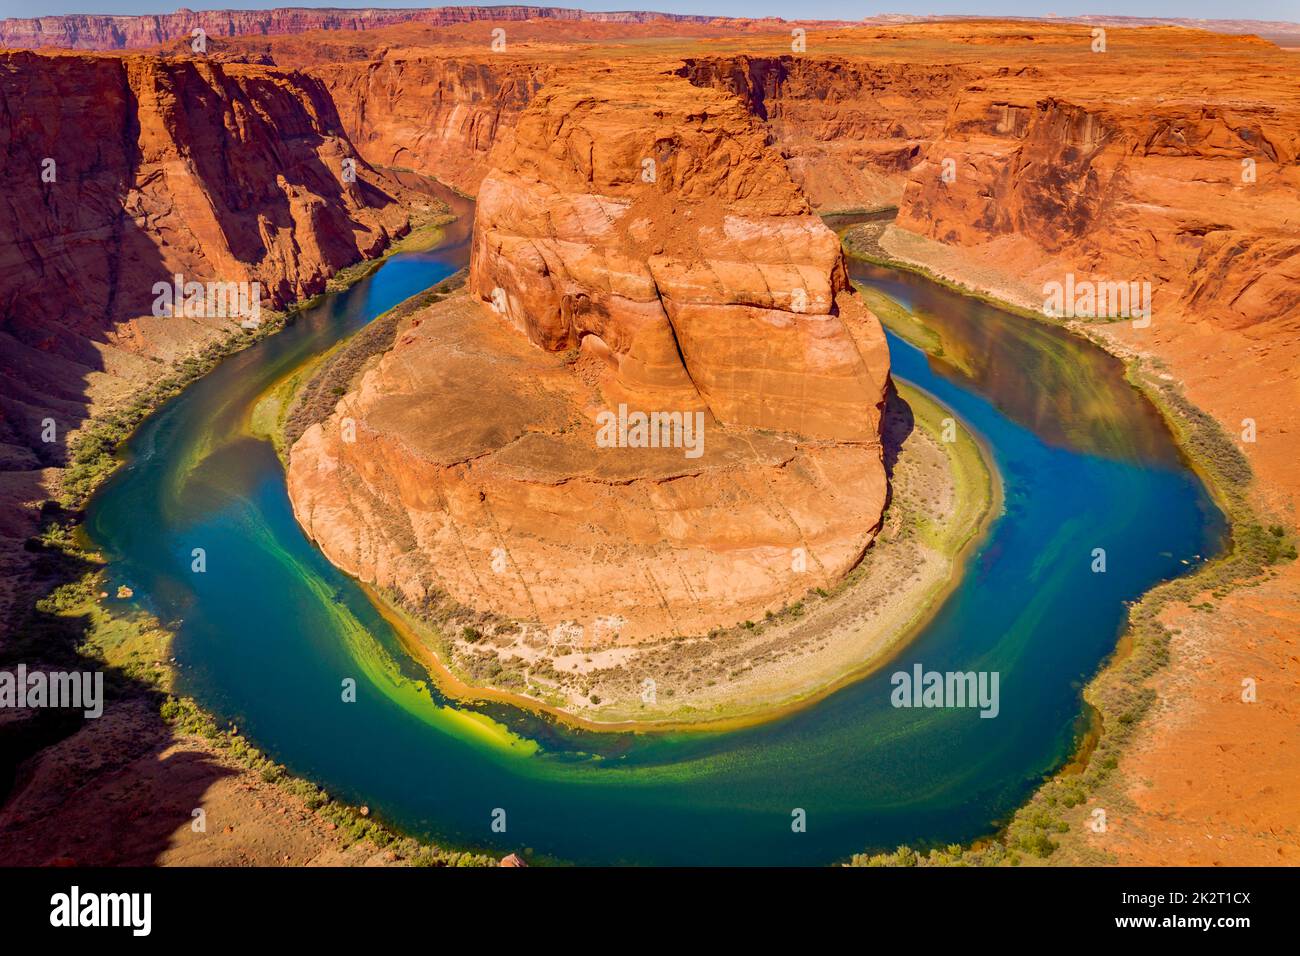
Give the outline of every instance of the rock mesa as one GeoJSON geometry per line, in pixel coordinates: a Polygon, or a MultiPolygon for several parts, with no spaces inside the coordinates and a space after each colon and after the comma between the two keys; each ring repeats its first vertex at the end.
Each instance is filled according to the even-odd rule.
{"type": "Polygon", "coordinates": [[[340,567],[418,603],[439,600],[547,628],[580,627],[582,639],[605,643],[701,632],[753,618],[841,577],[859,560],[879,525],[887,489],[878,427],[888,378],[888,353],[880,324],[850,290],[836,235],[817,218],[759,123],[738,99],[665,72],[622,72],[556,79],[532,99],[507,143],[499,144],[479,193],[468,294],[434,306],[414,318],[393,349],[341,401],[332,419],[310,428],[292,450],[288,485],[300,523],[340,567]],[[675,416],[656,447],[638,447],[637,412],[675,416]],[[626,439],[610,440],[627,419],[626,439]]]}

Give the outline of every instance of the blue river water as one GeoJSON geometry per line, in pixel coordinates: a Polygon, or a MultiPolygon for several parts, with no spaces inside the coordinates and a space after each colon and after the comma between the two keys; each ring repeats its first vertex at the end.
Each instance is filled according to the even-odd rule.
{"type": "Polygon", "coordinates": [[[174,627],[182,687],[289,768],[406,832],[451,845],[582,863],[689,864],[826,864],[863,850],[964,841],[992,832],[1070,752],[1080,730],[1081,688],[1115,646],[1129,600],[1218,551],[1224,521],[1180,456],[1154,409],[1124,381],[1121,364],[1087,343],[898,272],[855,265],[855,278],[917,309],[942,342],[942,356],[928,355],[891,334],[893,375],[930,392],[985,441],[1004,484],[1004,506],[943,607],[889,665],[798,713],[736,731],[653,734],[579,732],[504,705],[466,707],[443,699],[354,581],[330,566],[293,519],[279,460],[246,426],[251,406],[284,373],[464,264],[466,220],[438,250],[395,255],[370,277],[301,315],[287,329],[228,359],[148,420],[127,445],[124,465],[91,501],[86,531],[112,561],[113,585],[129,584],[140,604],[174,627]],[[920,663],[928,670],[999,671],[1000,715],[981,720],[975,710],[907,710],[890,707],[890,673],[920,663]],[[357,703],[342,703],[339,684],[347,676],[358,680],[357,703]],[[191,573],[192,548],[205,548],[207,572],[191,573]],[[1107,573],[1091,572],[1093,548],[1107,550],[1107,573]],[[807,814],[806,833],[790,828],[795,807],[807,814]],[[496,810],[505,811],[506,833],[491,829],[496,810]]]}

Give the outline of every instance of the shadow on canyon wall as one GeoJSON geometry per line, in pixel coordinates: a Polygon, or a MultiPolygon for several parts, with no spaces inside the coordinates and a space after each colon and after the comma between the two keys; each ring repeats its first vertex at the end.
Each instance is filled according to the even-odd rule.
{"type": "MultiPolygon", "coordinates": [[[[236,772],[214,759],[213,752],[170,726],[159,713],[166,696],[154,681],[165,645],[140,615],[105,622],[94,574],[100,567],[76,542],[82,512],[53,500],[52,469],[66,468],[89,453],[68,441],[94,412],[130,408],[149,387],[182,371],[199,349],[225,338],[226,329],[181,318],[151,319],[154,285],[177,271],[207,282],[226,259],[272,275],[282,257],[309,243],[317,275],[283,270],[262,288],[275,308],[325,288],[326,276],[383,244],[373,224],[356,220],[353,209],[388,207],[397,195],[360,177],[349,196],[323,158],[331,150],[322,131],[342,128],[327,90],[315,79],[294,79],[312,109],[297,108],[267,79],[229,76],[218,69],[201,78],[193,64],[125,65],[118,61],[12,53],[0,81],[0,152],[16,180],[0,209],[4,238],[0,242],[0,671],[102,672],[107,705],[102,717],[87,720],[80,709],[0,708],[0,858],[10,865],[155,863],[213,785],[236,772]],[[126,667],[107,666],[92,645],[121,641],[126,667]],[[235,134],[229,121],[238,102],[247,113],[235,134]],[[185,172],[168,180],[167,160],[183,161],[185,172]],[[130,69],[158,71],[142,82],[130,69]]],[[[91,444],[90,455],[107,450],[135,424],[140,407],[91,444]]]]}
{"type": "MultiPolygon", "coordinates": [[[[99,718],[86,718],[80,710],[40,708],[7,712],[0,729],[0,857],[11,866],[74,865],[145,865],[156,862],[214,784],[234,773],[199,746],[182,738],[159,714],[166,695],[140,672],[156,662],[142,660],[138,669],[108,666],[88,649],[94,610],[84,605],[97,567],[53,529],[71,529],[80,516],[49,503],[42,510],[43,539],[30,538],[25,549],[31,562],[31,577],[13,609],[11,634],[0,650],[0,670],[15,673],[19,664],[50,671],[103,673],[104,713],[99,718]]],[[[125,640],[131,638],[133,623],[119,625],[125,640]]]]}
{"type": "Polygon", "coordinates": [[[888,482],[885,506],[887,510],[892,498],[894,470],[902,449],[915,428],[915,418],[911,406],[898,392],[891,378],[886,396],[884,413],[881,420],[881,438],[885,471],[888,482]]]}
{"type": "MultiPolygon", "coordinates": [[[[162,373],[202,337],[217,339],[224,330],[182,319],[143,326],[131,320],[152,315],[153,285],[177,272],[201,281],[246,277],[217,275],[234,264],[260,281],[265,302],[276,308],[323,290],[327,275],[383,244],[372,224],[357,221],[351,210],[388,208],[396,196],[361,175],[349,194],[322,157],[342,126],[332,100],[320,81],[303,76],[231,76],[216,67],[201,75],[193,62],[129,64],[103,59],[12,53],[0,78],[0,114],[12,117],[13,125],[0,131],[0,151],[16,181],[0,211],[5,235],[0,252],[0,470],[24,472],[68,463],[67,436],[86,420],[96,373],[109,377],[98,388],[118,398],[162,373]],[[300,256],[306,265],[280,263],[300,256]]],[[[40,501],[38,482],[6,477],[4,501],[40,501]]],[[[7,518],[0,535],[18,533],[7,518]]]]}

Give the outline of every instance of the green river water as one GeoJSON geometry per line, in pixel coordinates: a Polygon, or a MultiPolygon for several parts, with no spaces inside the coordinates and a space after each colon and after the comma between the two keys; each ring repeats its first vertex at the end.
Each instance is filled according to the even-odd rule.
{"type": "Polygon", "coordinates": [[[1004,484],[1005,504],[945,605],[889,666],[801,711],[768,723],[726,733],[602,734],[575,731],[507,706],[460,707],[441,697],[355,582],[332,567],[306,538],[292,516],[280,463],[269,444],[248,436],[243,424],[259,395],[287,371],[463,265],[471,206],[455,199],[462,218],[438,250],[395,255],[370,277],[301,315],[287,329],[230,358],[148,420],[127,445],[125,464],[92,500],[86,525],[92,541],[112,559],[112,587],[127,583],[143,606],[174,627],[182,690],[239,727],[276,760],[402,830],[446,844],[584,863],[691,864],[825,864],[866,849],[963,841],[991,832],[1072,749],[1080,724],[1082,686],[1117,643],[1127,601],[1218,550],[1224,523],[1150,404],[1124,381],[1121,364],[1096,348],[1053,328],[1012,316],[911,275],[856,264],[854,277],[917,309],[943,344],[943,359],[933,359],[891,335],[893,373],[944,402],[988,444],[1004,484]],[[988,721],[972,710],[891,708],[889,674],[919,662],[931,670],[998,670],[1001,714],[988,721]],[[358,702],[342,703],[339,683],[347,676],[358,680],[358,702]],[[190,573],[192,548],[206,549],[207,573],[190,573]],[[1092,550],[1107,549],[1107,574],[1091,573],[1092,550]],[[807,832],[791,832],[792,809],[806,810],[807,832]],[[497,808],[506,811],[506,833],[490,829],[497,808]]]}

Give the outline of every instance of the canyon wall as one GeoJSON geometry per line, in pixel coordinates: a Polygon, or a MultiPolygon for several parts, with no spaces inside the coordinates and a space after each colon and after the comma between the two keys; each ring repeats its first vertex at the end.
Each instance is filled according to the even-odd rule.
{"type": "Polygon", "coordinates": [[[408,210],[421,204],[357,159],[355,182],[343,176],[343,159],[355,156],[322,82],[301,73],[151,57],[0,52],[0,151],[11,183],[0,198],[0,537],[3,564],[35,525],[33,506],[52,493],[41,469],[64,463],[69,438],[88,415],[130,401],[143,386],[171,374],[172,363],[240,330],[241,316],[215,302],[206,315],[186,315],[169,304],[156,311],[155,282],[233,282],[250,297],[257,282],[262,307],[269,310],[324,290],[328,278],[345,265],[378,253],[408,228],[408,210]]]}
{"type": "MultiPolygon", "coordinates": [[[[901,64],[870,65],[837,58],[740,56],[661,58],[654,68],[682,76],[698,87],[722,90],[738,96],[764,125],[786,161],[790,173],[820,213],[893,207],[899,203],[909,170],[919,161],[926,146],[942,134],[951,97],[972,75],[963,68],[901,64]]],[[[507,56],[457,49],[441,54],[420,47],[385,51],[381,60],[351,59],[303,66],[328,86],[352,141],[367,159],[375,164],[406,166],[430,173],[460,190],[474,195],[485,172],[488,154],[499,136],[508,132],[532,97],[563,65],[553,57],[530,51],[507,56]]],[[[269,44],[267,57],[297,62],[298,49],[286,41],[269,44]]]]}
{"type": "Polygon", "coordinates": [[[695,88],[672,74],[590,70],[555,78],[531,101],[480,187],[468,294],[434,306],[413,320],[392,351],[344,397],[330,420],[310,428],[292,450],[288,483],[298,520],[332,560],[346,570],[427,608],[449,604],[537,626],[542,635],[577,631],[591,647],[699,633],[752,618],[838,579],[857,563],[878,528],[886,492],[879,431],[889,356],[880,325],[849,288],[836,236],[818,220],[754,117],[731,95],[695,88]],[[651,414],[676,418],[663,431],[635,422],[651,414]]]}
{"type": "Polygon", "coordinates": [[[7,191],[0,205],[5,240],[0,249],[0,304],[4,317],[7,398],[18,401],[60,390],[74,403],[84,400],[87,375],[120,371],[127,388],[134,377],[126,368],[142,358],[167,361],[234,325],[231,320],[154,314],[154,284],[180,273],[188,280],[260,283],[262,306],[273,309],[323,290],[328,277],[344,265],[377,253],[407,228],[407,213],[360,159],[355,181],[344,181],[343,160],[354,156],[325,88],[313,77],[252,67],[140,57],[16,53],[0,55],[0,151],[23,187],[7,191]]]}
{"type": "MultiPolygon", "coordinates": [[[[685,41],[691,23],[654,21],[651,42],[631,31],[512,26],[510,54],[490,54],[485,24],[412,31],[338,23],[347,41],[260,35],[275,30],[313,29],[338,11],[297,11],[304,19],[259,22],[212,57],[298,66],[304,73],[133,58],[1,58],[6,170],[32,170],[2,203],[4,499],[30,501],[41,494],[32,424],[49,408],[75,421],[91,394],[125,395],[214,329],[188,320],[136,321],[139,277],[177,264],[216,276],[222,262],[273,287],[310,292],[334,264],[378,246],[392,203],[365,191],[359,200],[334,173],[351,136],[362,157],[441,175],[468,192],[484,190],[473,295],[450,300],[417,316],[329,419],[294,448],[290,484],[298,517],[339,565],[412,601],[436,606],[443,600],[544,624],[581,621],[591,645],[700,631],[777,606],[834,579],[869,542],[884,496],[870,414],[840,421],[846,396],[875,409],[887,367],[874,320],[858,314],[816,225],[775,170],[774,152],[739,145],[764,136],[817,210],[899,204],[899,233],[930,242],[922,265],[998,293],[1015,279],[1033,292],[1065,274],[1153,283],[1155,314],[1150,327],[1092,325],[1116,347],[1145,357],[1235,435],[1248,416],[1260,426],[1257,442],[1240,443],[1258,475],[1251,492],[1295,526],[1300,478],[1291,441],[1300,386],[1296,57],[1251,38],[1226,38],[1191,30],[1113,30],[1105,54],[1092,52],[1085,24],[954,22],[809,34],[808,53],[790,57],[789,25],[742,43],[685,41]],[[679,448],[608,448],[598,444],[596,416],[621,404],[705,415],[702,455],[688,459],[679,448]],[[560,89],[524,121],[562,69],[579,66],[595,74],[617,60],[655,67],[634,91],[618,84],[567,100],[560,89]],[[651,91],[669,105],[665,117],[643,114],[635,132],[583,121],[559,136],[557,107],[582,112],[626,98],[620,109],[643,109],[651,91]],[[642,198],[642,158],[662,165],[664,193],[642,198]],[[530,131],[516,158],[487,157],[518,126],[530,131]],[[811,310],[798,312],[785,277],[797,271],[811,310]],[[720,169],[744,159],[753,196],[720,169]],[[728,217],[709,191],[756,207],[728,217]],[[39,179],[44,158],[57,158],[59,191],[39,179]],[[729,134],[706,133],[688,102],[729,134]],[[797,549],[807,556],[806,578],[790,575],[797,549]],[[636,607],[636,620],[611,620],[611,608],[636,607]]],[[[1102,848],[1127,862],[1260,862],[1261,834],[1294,830],[1294,781],[1266,778],[1263,764],[1290,769],[1297,565],[1281,566],[1269,582],[1180,616],[1160,712],[1121,763],[1135,805],[1102,848]],[[1258,675],[1269,704],[1238,707],[1242,674],[1258,675]],[[1186,789],[1189,766],[1212,797],[1199,806],[1186,789]]],[[[10,45],[174,45],[183,52],[192,22],[150,26],[148,17],[4,21],[0,42],[10,45]]],[[[0,508],[0,537],[21,544],[31,514],[0,508]]],[[[0,552],[6,583],[22,569],[0,552]]]]}
{"type": "Polygon", "coordinates": [[[590,12],[573,9],[515,5],[490,7],[458,6],[403,10],[376,8],[336,9],[278,8],[267,10],[229,10],[195,11],[184,9],[165,15],[66,15],[0,20],[0,47],[17,48],[55,47],[68,49],[105,50],[148,48],[191,37],[194,28],[203,28],[212,38],[301,33],[314,30],[361,31],[406,23],[444,26],[482,21],[505,22],[530,20],[581,21],[633,24],[662,19],[682,23],[708,23],[713,17],[673,15],[644,12],[590,12]]]}
{"type": "MultiPolygon", "coordinates": [[[[1153,381],[1211,417],[1252,467],[1247,497],[1261,520],[1293,532],[1300,523],[1300,461],[1295,452],[1300,376],[1300,59],[1253,38],[1220,38],[1203,32],[1111,31],[1104,52],[1023,44],[1022,62],[1038,63],[1035,74],[973,82],[956,96],[943,131],[908,177],[896,228],[880,241],[885,250],[955,281],[1042,309],[1045,284],[1073,278],[1087,291],[1100,282],[1151,283],[1151,314],[1135,321],[1082,318],[1088,332],[1122,356],[1135,358],[1153,381]]],[[[1300,564],[1282,559],[1245,587],[1205,592],[1160,614],[1169,635],[1169,664],[1146,684],[1160,699],[1118,760],[1112,801],[1126,806],[1104,835],[1085,827],[1087,807],[1070,819],[1073,844],[1126,865],[1280,865],[1296,860],[1297,737],[1291,732],[1300,714],[1294,637],[1300,598],[1300,564]],[[1267,706],[1243,705],[1239,688],[1247,675],[1269,689],[1267,706]]],[[[1230,476],[1243,474],[1238,461],[1211,446],[1210,455],[1230,476]]]]}
{"type": "Polygon", "coordinates": [[[512,128],[522,110],[554,71],[550,65],[522,58],[494,59],[464,55],[441,56],[417,53],[375,61],[326,64],[310,71],[326,85],[355,147],[371,163],[414,169],[436,175],[440,181],[473,196],[488,167],[488,156],[498,137],[512,128]]]}
{"type": "Polygon", "coordinates": [[[767,124],[793,174],[820,213],[897,206],[908,174],[927,145],[942,133],[950,99],[973,75],[969,69],[939,64],[873,63],[842,58],[785,55],[687,58],[677,72],[698,86],[720,88],[739,96],[754,114],[767,124]]]}
{"type": "MultiPolygon", "coordinates": [[[[984,73],[1006,72],[1006,68],[944,62],[872,61],[857,57],[804,54],[697,55],[699,44],[674,35],[692,25],[668,21],[639,25],[601,24],[601,28],[543,21],[510,24],[506,49],[493,51],[486,27],[426,29],[411,23],[379,28],[362,36],[342,31],[235,38],[215,44],[209,52],[214,58],[295,67],[320,78],[330,90],[351,140],[370,162],[424,171],[472,196],[484,174],[489,151],[541,87],[576,56],[594,66],[620,64],[622,69],[674,72],[699,87],[723,90],[741,98],[779,147],[791,174],[820,213],[888,208],[898,205],[907,174],[929,143],[941,135],[950,102],[958,89],[984,73]]],[[[744,35],[762,28],[756,21],[716,21],[715,31],[744,35]]],[[[779,34],[757,35],[752,45],[771,50],[790,46],[779,34]]],[[[184,40],[171,47],[176,55],[189,55],[184,40]]]]}
{"type": "Polygon", "coordinates": [[[1064,95],[1055,84],[987,81],[956,96],[943,131],[908,177],[898,220],[901,227],[955,247],[998,249],[997,257],[1045,280],[1067,269],[1086,276],[1151,282],[1156,314],[1199,316],[1227,329],[1260,322],[1281,323],[1295,330],[1300,316],[1300,239],[1295,222],[1297,190],[1300,186],[1300,114],[1294,102],[1263,102],[1236,95],[1229,100],[1142,98],[1137,103],[1097,90],[1064,95]],[[951,182],[942,179],[944,160],[950,162],[951,182]]]}

